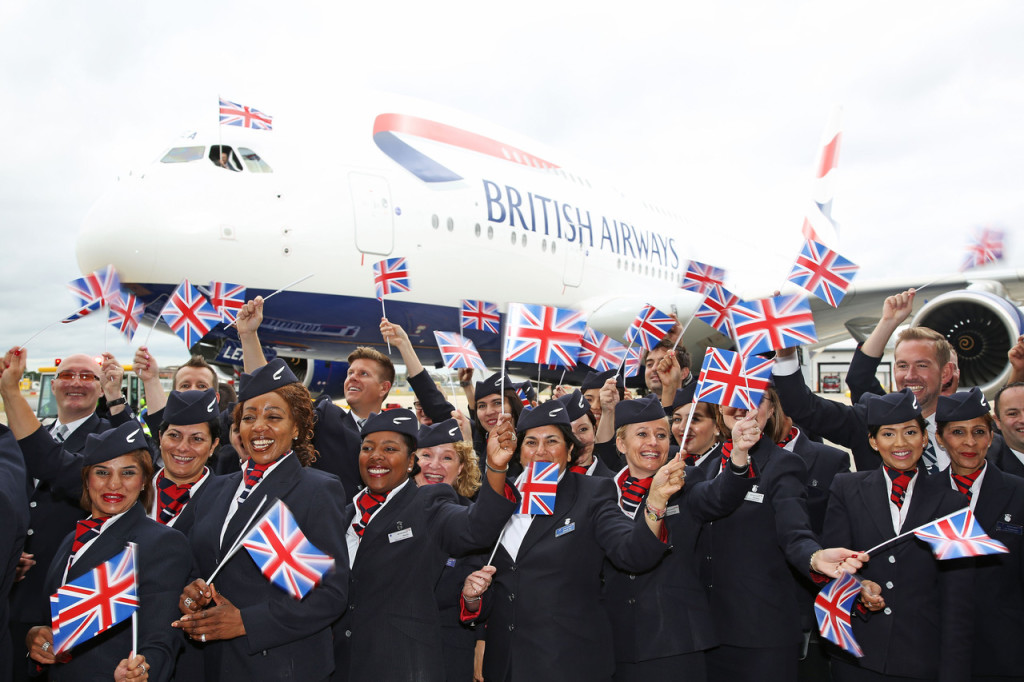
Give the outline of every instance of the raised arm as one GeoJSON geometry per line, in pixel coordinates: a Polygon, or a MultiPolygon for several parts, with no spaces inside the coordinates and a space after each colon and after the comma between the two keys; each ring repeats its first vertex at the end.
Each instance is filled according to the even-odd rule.
{"type": "Polygon", "coordinates": [[[27,365],[27,353],[24,348],[12,347],[4,356],[2,376],[0,374],[0,395],[3,401],[8,425],[15,438],[19,440],[29,435],[41,427],[40,423],[26,399],[21,395],[20,382],[27,365]]]}
{"type": "Polygon", "coordinates": [[[263,297],[259,296],[249,301],[239,310],[235,323],[243,353],[243,370],[250,374],[267,363],[258,335],[258,329],[263,320],[263,308],[264,302],[263,297]]]}

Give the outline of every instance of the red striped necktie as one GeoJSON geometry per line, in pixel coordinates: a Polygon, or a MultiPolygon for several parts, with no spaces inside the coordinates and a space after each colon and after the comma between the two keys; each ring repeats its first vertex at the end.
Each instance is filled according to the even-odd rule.
{"type": "Polygon", "coordinates": [[[628,471],[624,477],[620,477],[619,484],[621,493],[620,500],[620,507],[629,514],[633,515],[649,490],[654,477],[640,478],[629,476],[628,471]]]}
{"type": "Polygon", "coordinates": [[[970,501],[972,498],[972,486],[981,473],[983,469],[980,468],[973,473],[965,475],[954,474],[951,469],[951,478],[956,487],[959,492],[967,496],[970,501]]]}
{"type": "Polygon", "coordinates": [[[884,466],[885,471],[892,482],[892,489],[890,497],[891,501],[896,504],[897,508],[901,509],[905,499],[907,490],[913,478],[917,472],[917,468],[912,469],[907,471],[903,471],[884,466]]]}
{"type": "Polygon", "coordinates": [[[364,490],[356,502],[357,509],[361,512],[361,516],[357,522],[351,525],[359,537],[362,537],[366,527],[371,517],[383,504],[387,498],[387,494],[375,494],[364,490]]]}
{"type": "Polygon", "coordinates": [[[239,503],[243,502],[249,495],[254,487],[261,479],[268,468],[274,464],[277,460],[263,464],[255,463],[251,458],[247,462],[244,478],[245,478],[245,488],[240,494],[238,498],[239,503]]]}
{"type": "Polygon", "coordinates": [[[590,467],[590,465],[581,465],[577,464],[570,467],[570,472],[585,475],[587,475],[590,467]]]}
{"type": "Polygon", "coordinates": [[[162,470],[157,479],[158,496],[157,503],[157,520],[165,525],[175,518],[190,499],[190,491],[195,483],[177,484],[165,477],[162,470]]]}
{"type": "Polygon", "coordinates": [[[72,558],[88,542],[99,535],[101,527],[110,517],[102,517],[81,520],[77,522],[72,550],[72,558]]]}
{"type": "Polygon", "coordinates": [[[787,444],[793,440],[798,436],[799,432],[798,428],[795,426],[793,426],[787,435],[783,439],[783,440],[777,443],[779,447],[785,448],[787,444]]]}

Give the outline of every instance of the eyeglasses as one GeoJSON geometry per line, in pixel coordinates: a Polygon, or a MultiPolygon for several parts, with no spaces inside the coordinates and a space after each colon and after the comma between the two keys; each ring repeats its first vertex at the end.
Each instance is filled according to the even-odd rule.
{"type": "Polygon", "coordinates": [[[56,378],[65,381],[72,381],[77,380],[88,383],[94,381],[99,381],[99,377],[92,373],[88,372],[77,372],[69,370],[56,373],[56,378]]]}

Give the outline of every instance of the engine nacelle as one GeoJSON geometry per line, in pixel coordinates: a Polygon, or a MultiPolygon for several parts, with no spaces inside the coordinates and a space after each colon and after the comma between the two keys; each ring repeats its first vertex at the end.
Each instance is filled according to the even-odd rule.
{"type": "Polygon", "coordinates": [[[912,320],[912,324],[928,327],[944,335],[957,353],[960,372],[960,387],[980,386],[986,394],[990,394],[1004,384],[1009,375],[1008,352],[1024,329],[1024,313],[1005,298],[985,291],[960,290],[943,294],[925,304],[912,320]]]}
{"type": "Polygon", "coordinates": [[[345,361],[313,360],[303,358],[285,357],[285,361],[301,383],[307,387],[312,395],[316,396],[326,392],[334,400],[342,398],[344,393],[344,383],[347,373],[349,363],[345,361]]]}

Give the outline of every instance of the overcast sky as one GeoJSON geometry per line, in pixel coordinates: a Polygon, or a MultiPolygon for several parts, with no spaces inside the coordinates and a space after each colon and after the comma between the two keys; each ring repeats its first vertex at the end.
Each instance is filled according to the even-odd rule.
{"type": "MultiPolygon", "coordinates": [[[[218,93],[273,113],[302,101],[323,111],[324,133],[330,133],[330,112],[357,88],[370,88],[432,100],[495,122],[564,152],[685,216],[696,236],[718,235],[751,248],[798,235],[822,128],[833,106],[842,104],[844,133],[833,214],[842,224],[840,251],[862,266],[861,279],[891,275],[929,277],[956,269],[968,231],[979,225],[1000,224],[1013,236],[1024,222],[1024,40],[1024,3],[1014,2],[526,2],[245,3],[9,0],[0,5],[0,123],[5,134],[0,167],[0,218],[5,266],[0,301],[0,344],[16,345],[74,307],[64,284],[79,274],[74,249],[76,233],[90,206],[116,178],[153,160],[172,137],[208,118],[218,93]]],[[[29,345],[33,366],[79,349],[97,353],[105,344],[101,320],[54,327],[29,345]]],[[[157,331],[151,344],[164,364],[182,361],[186,352],[175,336],[157,331]]],[[[133,351],[109,332],[106,346],[128,362],[133,351]]],[[[1008,264],[1015,266],[1024,247],[1013,239],[1008,264]]]]}

